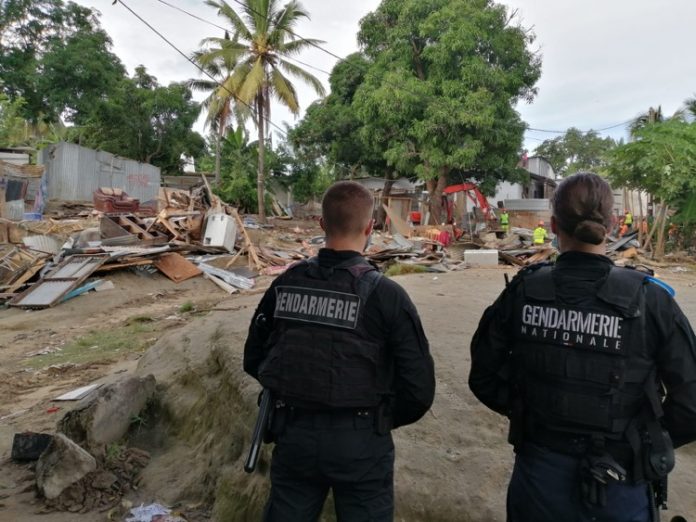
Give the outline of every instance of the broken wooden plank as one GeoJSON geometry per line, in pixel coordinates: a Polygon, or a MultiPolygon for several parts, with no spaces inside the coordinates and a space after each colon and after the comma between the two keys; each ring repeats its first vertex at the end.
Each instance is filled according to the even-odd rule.
{"type": "Polygon", "coordinates": [[[220,288],[226,292],[230,294],[237,293],[239,290],[221,279],[213,275],[208,273],[204,273],[204,277],[212,282],[220,288]]]}
{"type": "Polygon", "coordinates": [[[177,283],[199,275],[203,272],[193,264],[178,253],[169,253],[163,255],[154,261],[155,267],[171,280],[177,283]]]}
{"type": "Polygon", "coordinates": [[[386,205],[383,205],[389,219],[394,230],[400,234],[405,237],[410,237],[412,230],[408,223],[401,218],[395,211],[386,205]]]}
{"type": "Polygon", "coordinates": [[[231,213],[233,217],[236,221],[244,239],[244,244],[248,252],[249,256],[249,265],[253,260],[256,270],[262,270],[264,266],[261,262],[256,251],[256,249],[251,240],[237,211],[232,209],[231,213]]]}

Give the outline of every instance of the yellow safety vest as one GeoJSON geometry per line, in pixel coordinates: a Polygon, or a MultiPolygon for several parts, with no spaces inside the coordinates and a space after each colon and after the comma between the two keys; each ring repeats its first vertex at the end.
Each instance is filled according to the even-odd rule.
{"type": "Polygon", "coordinates": [[[538,227],[534,230],[533,234],[533,238],[534,244],[543,244],[545,239],[546,239],[547,235],[546,229],[542,227],[538,227]]]}
{"type": "Polygon", "coordinates": [[[630,213],[626,213],[625,216],[624,223],[627,225],[632,225],[633,223],[633,217],[631,213],[629,212],[630,213]]]}
{"type": "Polygon", "coordinates": [[[507,213],[502,213],[500,217],[500,221],[501,225],[508,225],[509,223],[509,214],[507,213]]]}

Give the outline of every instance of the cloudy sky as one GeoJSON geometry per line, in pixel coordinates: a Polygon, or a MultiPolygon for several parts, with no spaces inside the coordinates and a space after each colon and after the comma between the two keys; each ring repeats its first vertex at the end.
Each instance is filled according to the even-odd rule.
{"type": "MultiPolygon", "coordinates": [[[[532,129],[561,130],[574,126],[583,130],[604,128],[625,122],[651,106],[662,105],[664,114],[675,112],[686,98],[696,95],[696,62],[693,58],[696,41],[693,23],[696,18],[696,1],[690,0],[501,0],[504,4],[518,11],[518,17],[526,27],[532,27],[537,37],[535,48],[543,55],[543,73],[538,85],[540,93],[532,104],[518,107],[524,119],[532,129]]],[[[75,0],[81,4],[98,9],[102,14],[102,24],[113,39],[115,52],[130,70],[142,63],[163,83],[184,80],[198,75],[196,69],[119,4],[112,5],[112,0],[75,0]]],[[[379,0],[301,0],[312,20],[302,22],[296,30],[299,35],[325,40],[324,47],[339,56],[345,56],[357,50],[356,37],[359,19],[379,5],[379,0]]],[[[157,0],[123,0],[127,4],[188,55],[196,48],[203,37],[220,34],[220,30],[177,11],[157,0]]],[[[169,3],[213,22],[221,23],[214,11],[199,0],[165,0],[169,3]]],[[[337,59],[317,49],[311,49],[301,56],[301,60],[329,72],[337,59]]],[[[542,140],[557,134],[529,130],[524,145],[531,150],[542,140]]],[[[276,105],[273,109],[272,120],[279,125],[296,121],[290,113],[276,105]]],[[[313,102],[317,95],[297,82],[302,108],[313,102]]],[[[625,135],[625,127],[619,126],[603,133],[617,138],[625,135]]],[[[313,71],[326,85],[328,75],[313,71]]]]}

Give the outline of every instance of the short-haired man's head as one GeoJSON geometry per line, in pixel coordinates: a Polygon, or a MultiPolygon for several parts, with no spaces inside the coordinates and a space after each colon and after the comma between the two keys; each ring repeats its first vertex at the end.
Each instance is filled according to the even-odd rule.
{"type": "Polygon", "coordinates": [[[553,210],[553,215],[559,228],[565,233],[582,242],[596,245],[600,245],[605,239],[607,232],[612,223],[612,210],[614,201],[611,189],[606,181],[596,174],[587,172],[580,172],[565,179],[558,185],[551,199],[553,210]]]}
{"type": "Polygon", "coordinates": [[[334,184],[325,192],[322,202],[322,214],[324,229],[327,237],[352,237],[363,233],[371,222],[374,202],[372,194],[364,187],[356,182],[348,181],[342,181],[334,184]]]}

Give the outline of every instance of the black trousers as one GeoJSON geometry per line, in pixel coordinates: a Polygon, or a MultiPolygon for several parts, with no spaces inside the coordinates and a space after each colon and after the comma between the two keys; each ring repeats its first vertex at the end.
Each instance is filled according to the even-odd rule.
{"type": "Polygon", "coordinates": [[[330,488],[333,494],[338,522],[392,522],[394,507],[393,480],[394,448],[391,435],[378,435],[375,431],[375,421],[373,411],[357,411],[319,412],[298,411],[290,414],[276,442],[271,465],[271,491],[264,515],[264,522],[312,522],[318,520],[330,488]]]}
{"type": "Polygon", "coordinates": [[[603,507],[587,505],[583,500],[581,489],[580,458],[554,452],[544,447],[527,443],[516,455],[514,468],[508,491],[507,504],[507,522],[651,522],[651,514],[647,485],[609,481],[606,490],[607,504],[603,507]]]}

